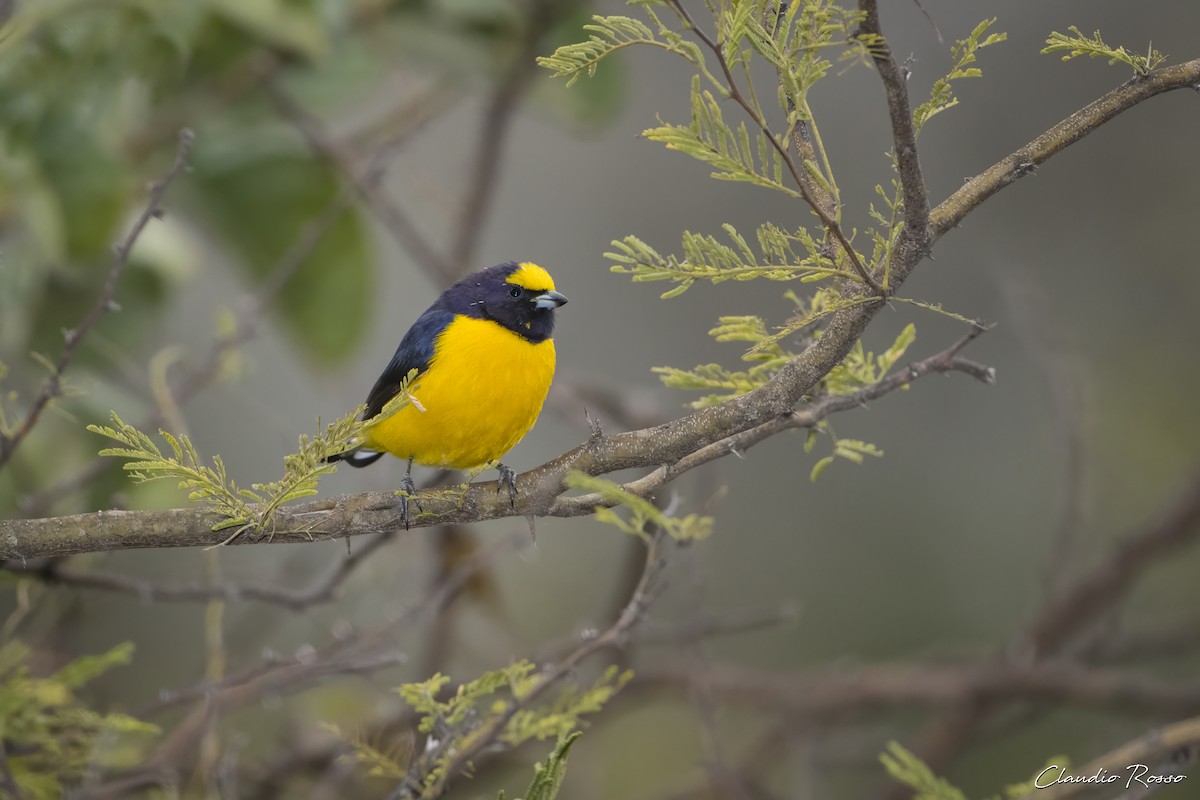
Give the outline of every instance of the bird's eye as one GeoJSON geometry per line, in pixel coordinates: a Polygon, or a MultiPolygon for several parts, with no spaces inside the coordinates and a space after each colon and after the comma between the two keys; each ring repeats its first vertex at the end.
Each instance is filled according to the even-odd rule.
{"type": "Polygon", "coordinates": [[[515,299],[521,297],[522,293],[521,288],[515,286],[509,289],[509,296],[515,299]]]}

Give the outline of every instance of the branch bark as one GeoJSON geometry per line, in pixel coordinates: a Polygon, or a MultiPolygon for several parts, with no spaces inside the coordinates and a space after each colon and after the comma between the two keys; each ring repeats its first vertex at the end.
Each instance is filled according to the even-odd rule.
{"type": "MultiPolygon", "coordinates": [[[[422,512],[410,521],[412,528],[465,523],[512,516],[583,516],[605,501],[598,496],[562,497],[564,476],[573,469],[595,476],[624,469],[653,467],[655,471],[624,486],[643,497],[693,468],[749,447],[786,429],[810,427],[833,413],[856,408],[931,373],[964,372],[988,383],[995,377],[989,368],[956,355],[979,332],[975,331],[945,351],[913,364],[852,395],[824,397],[797,411],[791,411],[788,391],[765,410],[753,402],[732,413],[744,400],[769,388],[770,384],[734,401],[655,427],[609,436],[599,435],[559,457],[518,477],[520,490],[515,510],[493,482],[472,484],[464,496],[426,490],[418,494],[422,512]]],[[[0,558],[21,560],[124,549],[218,545],[229,539],[228,534],[211,530],[221,518],[196,507],[155,511],[102,511],[58,518],[0,520],[0,558]]],[[[399,498],[394,492],[372,492],[302,503],[276,512],[274,528],[262,538],[275,543],[292,543],[401,530],[399,498]]],[[[235,537],[230,544],[251,543],[254,537],[235,537]]]]}

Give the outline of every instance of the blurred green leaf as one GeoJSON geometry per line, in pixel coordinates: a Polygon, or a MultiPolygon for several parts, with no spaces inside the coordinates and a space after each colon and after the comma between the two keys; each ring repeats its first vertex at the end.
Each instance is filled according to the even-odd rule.
{"type": "Polygon", "coordinates": [[[245,31],[261,42],[289,53],[315,60],[325,55],[329,46],[325,29],[319,16],[309,3],[286,2],[282,0],[208,0],[209,7],[229,22],[245,31]]]}
{"type": "Polygon", "coordinates": [[[125,210],[130,188],[130,173],[120,156],[104,145],[84,127],[77,116],[67,111],[48,113],[38,128],[34,143],[46,181],[58,196],[64,228],[67,258],[79,260],[94,259],[107,251],[114,239],[117,223],[125,210]]]}
{"type": "MultiPolygon", "coordinates": [[[[266,276],[290,250],[308,226],[336,201],[340,181],[329,166],[281,148],[243,147],[227,140],[224,147],[196,147],[194,184],[204,200],[204,212],[241,257],[242,264],[257,282],[266,276]]],[[[313,361],[327,363],[343,358],[360,340],[366,328],[372,287],[371,258],[365,223],[352,208],[335,219],[285,285],[275,306],[298,348],[313,361]]]]}

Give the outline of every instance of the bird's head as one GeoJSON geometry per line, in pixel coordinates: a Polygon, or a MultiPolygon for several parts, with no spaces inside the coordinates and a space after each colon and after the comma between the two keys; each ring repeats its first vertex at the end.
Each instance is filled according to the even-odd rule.
{"type": "Polygon", "coordinates": [[[509,262],[473,273],[457,283],[445,292],[440,300],[443,307],[455,313],[477,318],[489,319],[535,343],[543,341],[552,335],[556,309],[567,302],[567,298],[555,290],[554,281],[545,269],[530,262],[509,262]]]}

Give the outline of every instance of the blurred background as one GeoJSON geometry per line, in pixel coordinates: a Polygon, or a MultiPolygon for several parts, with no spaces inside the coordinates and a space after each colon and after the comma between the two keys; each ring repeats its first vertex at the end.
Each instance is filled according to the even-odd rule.
{"type": "MultiPolygon", "coordinates": [[[[146,184],[167,170],[182,126],[196,131],[191,170],[172,185],[165,213],[140,239],[111,310],[87,338],[68,374],[69,395],[48,412],[0,475],[0,513],[17,517],[184,504],[170,484],[131,485],[114,465],[93,466],[102,441],[81,428],[116,411],[128,422],[188,432],[203,455],[220,454],[239,484],[274,479],[299,437],[360,404],[406,329],[456,273],[516,258],[546,265],[571,301],[558,316],[559,387],[535,429],[505,461],[523,472],[585,438],[585,406],[615,431],[681,415],[692,396],[662,388],[650,367],[739,362],[740,348],[707,337],[719,314],[758,314],[781,323],[792,307],[777,282],[725,283],[660,301],[665,284],[636,284],[608,271],[610,241],[634,233],[663,252],[678,252],[681,232],[807,221],[799,205],[750,186],[711,181],[704,166],[638,137],[648,126],[687,120],[688,65],[662,52],[630,48],[569,89],[530,62],[580,35],[590,13],[638,13],[614,2],[529,4],[515,0],[170,2],[120,0],[97,7],[87,2],[16,3],[0,32],[0,346],[5,410],[17,418],[47,374],[32,352],[52,358],[99,293],[116,243],[144,204],[146,184]]],[[[656,683],[630,685],[574,748],[566,798],[725,797],[711,764],[748,765],[765,797],[886,797],[889,783],[876,758],[892,737],[916,748],[932,712],[926,705],[819,726],[733,697],[670,686],[680,665],[744,668],[778,676],[1002,650],[1018,639],[1051,592],[1104,557],[1116,537],[1143,529],[1175,501],[1200,463],[1197,267],[1200,105],[1194,93],[1174,92],[1136,107],[992,199],[942,240],[902,293],[996,326],[965,353],[997,369],[996,385],[932,377],[831,422],[838,435],[873,442],[886,454],[859,466],[839,460],[813,484],[808,472],[831,445],[788,433],[676,482],[681,511],[715,514],[713,538],[677,552],[644,627],[672,645],[639,644],[621,657],[656,683]],[[682,647],[670,634],[698,619],[760,620],[682,647]]],[[[229,602],[218,625],[228,675],[324,645],[341,632],[381,625],[414,605],[458,554],[513,538],[464,594],[389,642],[393,666],[268,695],[221,719],[220,742],[236,750],[244,796],[309,796],[329,774],[302,762],[332,738],[318,722],[366,726],[402,708],[391,687],[441,671],[463,680],[522,656],[537,659],[613,618],[641,564],[639,543],[589,519],[541,519],[533,546],[520,519],[449,533],[418,529],[385,544],[340,586],[335,601],[293,611],[260,603],[229,602]],[[287,755],[297,756],[279,787],[262,778],[287,755]]],[[[958,106],[932,120],[921,137],[922,163],[933,202],[1128,76],[1126,67],[1038,54],[1048,33],[1076,25],[1138,53],[1152,43],[1175,63],[1200,56],[1200,6],[1093,0],[970,2],[883,3],[883,28],[899,60],[912,56],[910,90],[918,103],[950,66],[949,44],[992,15],[1009,40],[979,54],[983,77],[957,84],[958,106]]],[[[44,584],[16,574],[5,579],[0,605],[42,669],[131,640],[137,654],[91,687],[91,706],[139,712],[212,675],[211,607],[44,584]]],[[[948,765],[948,777],[975,798],[1032,775],[1056,752],[1080,764],[1166,719],[1161,713],[1118,715],[1046,701],[1025,706],[1029,724],[988,727],[948,765]]],[[[72,559],[72,567],[172,585],[220,581],[303,590],[346,556],[340,543],[121,553],[72,559]]],[[[812,98],[853,227],[865,227],[874,185],[891,180],[886,105],[874,70],[840,64],[812,98]]],[[[1135,632],[1181,619],[1200,602],[1194,551],[1147,572],[1111,624],[1135,632]]],[[[907,358],[935,354],[966,332],[964,324],[899,303],[875,318],[866,347],[883,349],[909,321],[919,332],[907,358]]],[[[458,785],[456,797],[522,788],[542,745],[458,785]]],[[[342,470],[321,482],[324,495],[395,488],[404,466],[391,458],[366,471],[342,470]]],[[[330,796],[383,797],[390,784],[347,772],[330,796]]],[[[1138,662],[1144,674],[1175,679],[1195,674],[1195,656],[1138,662]]],[[[187,706],[155,712],[168,730],[187,706]]]]}

